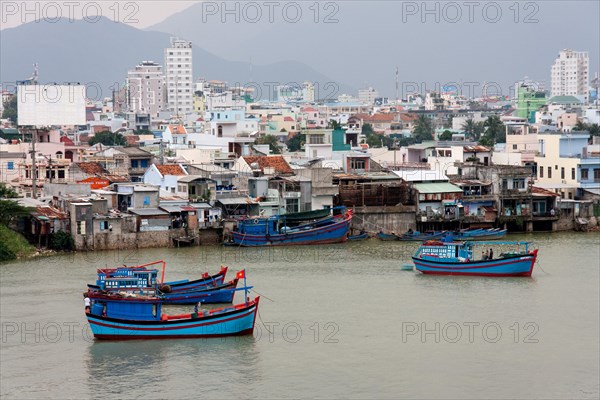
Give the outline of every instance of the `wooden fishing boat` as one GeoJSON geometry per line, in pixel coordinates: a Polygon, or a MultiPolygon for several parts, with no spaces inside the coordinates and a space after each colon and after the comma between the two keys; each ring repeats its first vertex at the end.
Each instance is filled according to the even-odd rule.
{"type": "Polygon", "coordinates": [[[381,232],[380,231],[377,235],[378,238],[383,241],[393,241],[400,240],[399,236],[398,236],[394,234],[388,234],[381,232]]]}
{"type": "Polygon", "coordinates": [[[440,239],[445,236],[447,231],[428,231],[422,233],[418,231],[408,231],[400,236],[398,240],[407,241],[424,241],[431,240],[440,239]]]}
{"type": "Polygon", "coordinates": [[[506,229],[493,228],[495,229],[485,229],[467,230],[456,232],[450,232],[447,234],[455,240],[462,241],[484,241],[502,239],[507,233],[506,229]]]}
{"type": "Polygon", "coordinates": [[[100,299],[92,299],[91,311],[85,314],[95,338],[113,340],[184,338],[199,338],[240,335],[248,335],[253,333],[260,298],[256,296],[254,300],[239,304],[213,310],[208,310],[175,315],[168,315],[162,312],[162,304],[158,298],[137,296],[124,299],[115,299],[108,297],[100,299]]]}
{"type": "Polygon", "coordinates": [[[417,270],[425,274],[452,275],[491,276],[495,277],[518,276],[531,276],[537,256],[538,249],[529,252],[529,242],[454,242],[430,241],[422,244],[412,258],[417,270]],[[500,245],[498,244],[514,246],[525,249],[507,253],[502,253],[499,257],[490,259],[476,259],[473,248],[478,245],[500,245]]]}
{"type": "Polygon", "coordinates": [[[115,268],[97,269],[97,276],[96,285],[103,290],[120,290],[122,291],[155,288],[157,284],[170,292],[187,291],[219,286],[223,284],[228,268],[227,266],[221,266],[221,270],[217,274],[211,275],[207,272],[203,273],[201,279],[163,282],[166,265],[166,262],[161,260],[137,266],[123,266],[115,268]],[[161,280],[158,279],[158,269],[149,267],[159,264],[162,268],[161,280]]]}
{"type": "Polygon", "coordinates": [[[237,229],[232,232],[232,239],[234,243],[240,246],[265,246],[322,244],[343,242],[347,240],[349,228],[352,218],[352,214],[351,210],[347,210],[342,214],[328,217],[315,221],[293,227],[283,224],[281,216],[277,216],[265,218],[256,218],[238,222],[237,229]]]}
{"type": "Polygon", "coordinates": [[[357,241],[364,240],[368,238],[369,238],[369,234],[365,232],[357,235],[348,236],[348,240],[351,241],[357,241]]]}

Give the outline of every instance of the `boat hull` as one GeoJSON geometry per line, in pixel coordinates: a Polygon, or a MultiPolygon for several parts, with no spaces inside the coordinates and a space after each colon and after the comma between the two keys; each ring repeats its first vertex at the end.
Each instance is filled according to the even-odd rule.
{"type": "Polygon", "coordinates": [[[232,311],[220,314],[196,318],[192,317],[178,320],[152,321],[136,321],[111,318],[90,314],[86,314],[90,327],[95,338],[107,340],[165,339],[170,338],[201,338],[242,335],[253,334],[258,306],[258,299],[245,307],[237,310],[232,307],[232,311]]]}
{"type": "Polygon", "coordinates": [[[221,271],[214,275],[196,280],[191,280],[166,282],[162,285],[167,285],[171,287],[171,292],[186,291],[222,285],[224,281],[228,268],[226,267],[222,267],[221,271]]]}
{"type": "Polygon", "coordinates": [[[345,242],[348,238],[348,234],[351,218],[351,216],[325,226],[321,226],[316,228],[297,232],[291,232],[286,234],[262,235],[258,235],[242,234],[238,232],[232,232],[233,241],[236,245],[249,247],[260,246],[299,245],[326,244],[345,242]]]}
{"type": "Polygon", "coordinates": [[[431,234],[417,234],[419,235],[403,234],[403,235],[399,237],[399,240],[404,241],[424,241],[440,239],[446,235],[446,234],[445,230],[444,232],[440,232],[431,234]]]}
{"type": "Polygon", "coordinates": [[[180,291],[169,293],[165,293],[160,296],[163,304],[194,304],[201,302],[206,304],[223,303],[231,303],[233,300],[237,284],[237,279],[231,283],[214,288],[209,288],[204,290],[188,291],[180,291]]]}
{"type": "Polygon", "coordinates": [[[425,274],[448,275],[484,276],[497,277],[506,277],[519,276],[530,277],[537,257],[537,249],[528,254],[506,258],[500,258],[491,260],[464,262],[446,262],[416,257],[413,257],[413,261],[417,270],[425,274]]]}

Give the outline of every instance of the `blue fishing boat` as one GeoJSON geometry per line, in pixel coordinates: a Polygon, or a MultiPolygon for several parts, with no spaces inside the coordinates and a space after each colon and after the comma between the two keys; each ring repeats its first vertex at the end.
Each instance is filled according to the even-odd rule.
{"type": "Polygon", "coordinates": [[[322,244],[343,242],[347,240],[349,228],[353,216],[349,209],[340,214],[323,218],[315,221],[307,222],[295,226],[285,221],[285,216],[276,216],[243,220],[238,223],[237,229],[232,232],[232,242],[239,246],[265,246],[322,244]]]}
{"type": "Polygon", "coordinates": [[[364,240],[368,238],[369,238],[369,234],[365,232],[363,232],[357,235],[348,236],[348,240],[351,241],[357,241],[364,240]]]}
{"type": "Polygon", "coordinates": [[[507,229],[492,228],[494,229],[485,229],[465,230],[454,232],[449,232],[448,235],[455,239],[461,241],[480,241],[495,240],[503,238],[507,233],[507,229]]]}
{"type": "Polygon", "coordinates": [[[115,268],[97,270],[97,275],[96,285],[103,290],[137,290],[147,288],[154,288],[158,285],[165,291],[174,292],[200,289],[222,285],[228,269],[226,266],[221,266],[221,270],[216,274],[210,275],[206,271],[199,280],[183,280],[167,282],[163,283],[166,264],[163,260],[136,266],[123,266],[115,268]],[[160,281],[158,278],[158,269],[149,267],[155,265],[162,265],[162,275],[160,281]]]}
{"type": "Polygon", "coordinates": [[[393,241],[400,240],[399,236],[392,233],[393,234],[388,234],[381,232],[380,231],[377,235],[378,238],[383,241],[393,241]]]}
{"type": "Polygon", "coordinates": [[[403,234],[399,238],[399,240],[406,241],[424,241],[431,240],[440,239],[445,236],[447,231],[432,231],[422,232],[409,230],[409,231],[403,234]]]}
{"type": "Polygon", "coordinates": [[[162,312],[162,303],[158,298],[137,296],[133,294],[125,299],[116,299],[110,293],[102,298],[92,299],[91,310],[86,316],[94,337],[98,339],[120,340],[143,339],[186,338],[198,338],[253,334],[259,301],[259,297],[244,303],[217,309],[174,315],[168,315],[162,312]]]}
{"type": "Polygon", "coordinates": [[[238,282],[238,278],[231,281],[219,286],[187,291],[163,292],[159,289],[157,290],[156,295],[161,298],[163,304],[194,304],[201,302],[206,304],[223,303],[232,303],[234,295],[237,290],[247,290],[252,288],[250,287],[245,287],[241,289],[236,289],[238,282]]]}
{"type": "Polygon", "coordinates": [[[538,250],[529,251],[529,242],[474,242],[430,241],[422,244],[412,258],[417,270],[425,274],[453,275],[488,276],[498,277],[515,276],[531,276],[536,259],[538,250]],[[513,252],[502,253],[496,258],[482,258],[477,260],[473,248],[478,245],[510,245],[524,249],[513,252]]]}

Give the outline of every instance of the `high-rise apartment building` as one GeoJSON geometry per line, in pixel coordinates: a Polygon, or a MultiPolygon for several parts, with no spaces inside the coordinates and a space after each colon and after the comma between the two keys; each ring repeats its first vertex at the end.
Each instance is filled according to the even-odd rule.
{"type": "Polygon", "coordinates": [[[558,56],[551,68],[551,96],[557,96],[568,95],[575,96],[585,103],[589,102],[589,56],[588,52],[580,52],[566,49],[559,52],[558,56]]]}
{"type": "Polygon", "coordinates": [[[166,82],[167,110],[174,115],[182,116],[193,111],[193,96],[194,90],[192,70],[192,42],[176,38],[171,38],[171,43],[170,47],[166,48],[164,53],[165,63],[166,82]]]}
{"type": "Polygon", "coordinates": [[[165,109],[164,100],[164,79],[162,66],[152,61],[144,61],[128,72],[127,81],[127,90],[126,97],[129,111],[137,113],[145,113],[149,114],[153,117],[157,117],[158,113],[165,109]]]}

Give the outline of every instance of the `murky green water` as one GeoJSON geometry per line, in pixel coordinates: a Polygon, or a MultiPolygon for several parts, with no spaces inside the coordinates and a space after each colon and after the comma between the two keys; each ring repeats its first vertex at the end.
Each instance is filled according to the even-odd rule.
{"type": "Polygon", "coordinates": [[[366,398],[599,398],[599,339],[600,234],[565,233],[549,235],[512,236],[508,238],[533,240],[540,249],[539,263],[532,278],[482,278],[427,276],[399,269],[416,249],[415,245],[374,240],[331,246],[272,249],[237,249],[214,247],[77,254],[17,262],[0,266],[0,317],[2,326],[0,394],[7,398],[250,398],[331,397],[366,398]],[[205,270],[216,272],[221,264],[247,271],[248,280],[263,297],[255,337],[237,338],[117,342],[92,341],[83,313],[82,293],[87,282],[94,282],[96,268],[124,263],[147,262],[159,259],[167,260],[167,280],[195,277],[205,270]]]}

